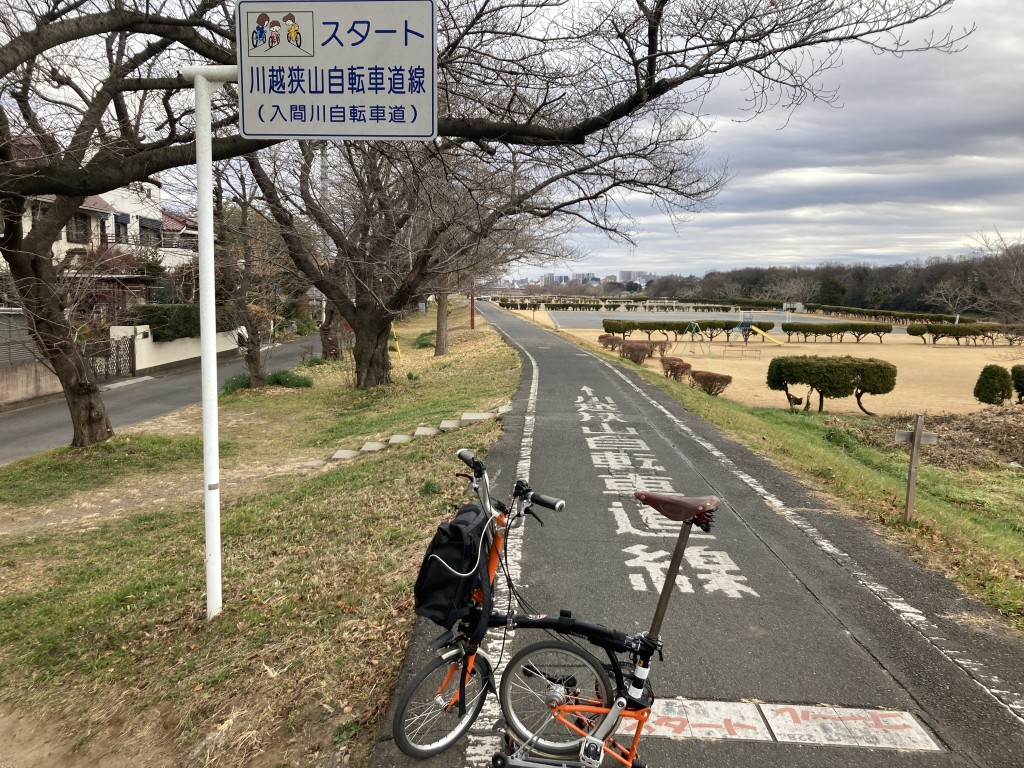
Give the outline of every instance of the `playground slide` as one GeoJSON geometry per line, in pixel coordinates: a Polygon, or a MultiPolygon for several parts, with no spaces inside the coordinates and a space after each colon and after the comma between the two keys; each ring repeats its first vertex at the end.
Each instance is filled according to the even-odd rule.
{"type": "Polygon", "coordinates": [[[772,337],[760,329],[754,326],[750,326],[748,330],[752,331],[762,336],[772,342],[778,345],[783,346],[785,343],[772,337]]]}

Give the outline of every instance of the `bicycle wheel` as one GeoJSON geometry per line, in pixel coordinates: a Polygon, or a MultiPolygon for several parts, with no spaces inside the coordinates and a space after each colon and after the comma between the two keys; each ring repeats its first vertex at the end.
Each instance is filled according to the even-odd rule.
{"type": "MultiPolygon", "coordinates": [[[[613,685],[602,664],[587,651],[573,644],[552,640],[539,642],[523,649],[512,658],[503,672],[499,692],[499,703],[507,726],[514,741],[527,745],[534,754],[551,757],[566,757],[579,753],[582,736],[554,718],[551,707],[561,704],[587,705],[607,707],[612,703],[613,685]]],[[[576,714],[574,724],[584,732],[591,733],[607,714],[576,714]]]]}
{"type": "Polygon", "coordinates": [[[393,733],[396,744],[404,754],[417,758],[426,758],[443,752],[465,734],[478,716],[485,701],[491,675],[490,665],[484,657],[478,654],[475,658],[472,671],[465,683],[465,715],[460,717],[458,703],[459,679],[463,669],[461,655],[436,658],[423,668],[401,694],[394,716],[393,733]]]}

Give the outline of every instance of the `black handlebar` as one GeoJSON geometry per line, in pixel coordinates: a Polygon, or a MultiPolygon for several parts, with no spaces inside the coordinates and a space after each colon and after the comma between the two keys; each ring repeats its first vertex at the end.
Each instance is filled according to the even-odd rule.
{"type": "Polygon", "coordinates": [[[476,456],[474,452],[468,449],[460,449],[457,453],[458,458],[464,462],[473,472],[476,477],[481,477],[485,471],[485,466],[476,456]]]}
{"type": "MultiPolygon", "coordinates": [[[[524,499],[529,504],[535,504],[559,512],[564,510],[565,504],[564,500],[533,492],[525,481],[518,480],[514,492],[514,497],[524,499]]],[[[468,449],[460,449],[457,453],[458,458],[470,468],[476,478],[482,478],[486,470],[484,463],[477,458],[474,452],[468,449]]]]}
{"type": "Polygon", "coordinates": [[[546,496],[535,492],[531,492],[528,497],[527,501],[532,504],[536,504],[549,509],[560,512],[564,510],[565,504],[564,500],[546,496]]]}

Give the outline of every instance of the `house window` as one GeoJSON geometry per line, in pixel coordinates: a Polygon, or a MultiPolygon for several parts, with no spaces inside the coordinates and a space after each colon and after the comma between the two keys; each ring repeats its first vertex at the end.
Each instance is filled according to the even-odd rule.
{"type": "Polygon", "coordinates": [[[114,214],[114,238],[116,243],[128,244],[128,228],[130,217],[128,214],[114,214]]]}
{"type": "Polygon", "coordinates": [[[90,218],[87,214],[81,213],[74,213],[68,223],[66,228],[67,240],[70,243],[77,243],[84,244],[90,242],[90,218]]]}
{"type": "Polygon", "coordinates": [[[139,238],[140,244],[158,246],[161,244],[161,221],[157,219],[149,219],[140,217],[139,222],[140,231],[139,232],[139,238]]]}

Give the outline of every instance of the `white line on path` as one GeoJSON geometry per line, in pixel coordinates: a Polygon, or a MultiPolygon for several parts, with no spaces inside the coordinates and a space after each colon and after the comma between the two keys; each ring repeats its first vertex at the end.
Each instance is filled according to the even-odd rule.
{"type": "MultiPolygon", "coordinates": [[[[491,756],[501,749],[501,736],[492,729],[500,716],[497,694],[488,697],[474,726],[467,735],[465,762],[466,768],[490,764],[491,756]]],[[[521,346],[516,344],[529,362],[531,370],[531,379],[518,462],[516,468],[516,478],[528,479],[530,475],[539,381],[539,369],[533,357],[521,346]]],[[[503,628],[496,628],[489,631],[482,645],[492,660],[499,661],[494,672],[497,677],[510,655],[509,647],[514,637],[514,631],[503,628]]],[[[506,566],[513,584],[519,583],[521,572],[523,529],[521,525],[508,533],[506,540],[506,566]]],[[[508,605],[510,597],[507,584],[503,579],[496,579],[493,602],[495,607],[508,605]]]]}
{"type": "Polygon", "coordinates": [[[698,435],[670,412],[642,391],[638,385],[613,365],[598,357],[594,356],[669,420],[680,430],[714,456],[726,469],[752,489],[770,506],[804,533],[815,544],[846,570],[945,657],[960,668],[996,701],[1004,707],[1024,725],[1024,696],[1021,692],[1006,690],[1001,679],[987,670],[984,665],[967,657],[964,651],[942,635],[938,627],[921,611],[912,606],[896,592],[877,581],[848,554],[841,550],[804,518],[771,493],[755,478],[743,471],[716,446],[698,435]]]}

